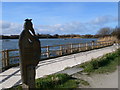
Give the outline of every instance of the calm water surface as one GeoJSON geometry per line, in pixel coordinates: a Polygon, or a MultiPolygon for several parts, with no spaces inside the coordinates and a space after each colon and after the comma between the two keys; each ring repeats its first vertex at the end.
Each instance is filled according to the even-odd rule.
{"type": "MultiPolygon", "coordinates": [[[[41,46],[47,46],[48,45],[49,46],[63,44],[77,43],[81,43],[90,42],[93,40],[95,41],[98,39],[84,39],[78,38],[76,39],[39,39],[41,42],[41,46]]],[[[0,49],[4,50],[5,49],[18,49],[18,39],[2,39],[4,40],[0,40],[1,43],[2,42],[1,44],[0,42],[0,47],[1,46],[3,47],[1,48],[0,49]]]]}
{"type": "MultiPolygon", "coordinates": [[[[55,45],[65,44],[78,43],[82,43],[91,42],[92,40],[96,41],[98,39],[84,39],[79,38],[75,39],[39,39],[41,42],[41,46],[48,46],[46,45],[50,46],[55,45]]],[[[18,39],[2,39],[4,40],[0,40],[0,51],[2,50],[9,49],[18,49],[18,39]]],[[[8,53],[11,55],[9,56],[19,55],[19,54],[18,50],[17,52],[12,52],[8,53]]],[[[19,58],[18,60],[14,60],[12,59],[11,58],[10,63],[15,63],[19,62],[19,58]]],[[[0,58],[1,58],[0,61],[0,67],[2,67],[2,62],[1,64],[2,56],[0,52],[0,58]]],[[[45,51],[43,50],[42,50],[43,52],[45,51]]],[[[56,47],[55,49],[57,49],[56,47]]]]}

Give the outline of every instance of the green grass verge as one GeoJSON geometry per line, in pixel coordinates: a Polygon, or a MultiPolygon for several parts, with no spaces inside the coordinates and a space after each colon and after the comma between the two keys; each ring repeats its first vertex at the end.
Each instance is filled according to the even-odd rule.
{"type": "MultiPolygon", "coordinates": [[[[77,88],[80,83],[82,84],[84,82],[82,80],[78,80],[74,78],[73,78],[70,76],[66,74],[52,74],[54,75],[49,75],[43,78],[36,79],[36,89],[45,90],[43,89],[48,89],[63,88],[77,88]]],[[[13,87],[9,89],[6,90],[22,90],[22,88],[19,84],[19,86],[13,87]]]]}
{"type": "Polygon", "coordinates": [[[48,76],[44,78],[40,78],[36,80],[36,88],[54,88],[58,86],[56,85],[60,85],[63,84],[67,81],[71,79],[72,79],[69,75],[65,74],[55,74],[53,75],[48,75],[48,76]]]}
{"type": "Polygon", "coordinates": [[[111,72],[115,71],[118,65],[120,65],[120,49],[118,49],[118,50],[112,53],[107,54],[99,58],[95,59],[91,60],[93,61],[87,62],[86,62],[80,65],[80,67],[84,68],[83,72],[86,72],[90,74],[91,73],[104,73],[111,72]]]}

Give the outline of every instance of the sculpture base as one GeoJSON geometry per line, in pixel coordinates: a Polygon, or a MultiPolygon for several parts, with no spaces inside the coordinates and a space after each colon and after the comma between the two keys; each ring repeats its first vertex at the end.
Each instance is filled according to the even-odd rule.
{"type": "Polygon", "coordinates": [[[23,81],[27,81],[28,82],[23,82],[22,87],[24,90],[29,90],[35,88],[35,70],[36,72],[35,67],[34,65],[30,65],[26,67],[26,70],[27,74],[26,72],[27,75],[22,76],[25,78],[23,79],[27,79],[23,81]],[[25,76],[27,77],[24,77],[25,76]]]}

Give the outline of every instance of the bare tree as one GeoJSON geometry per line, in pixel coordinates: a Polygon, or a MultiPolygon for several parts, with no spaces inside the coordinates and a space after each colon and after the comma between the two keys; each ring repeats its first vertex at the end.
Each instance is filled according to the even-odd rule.
{"type": "Polygon", "coordinates": [[[97,35],[106,36],[106,35],[110,35],[112,32],[112,30],[108,27],[104,27],[106,28],[101,28],[97,33],[97,35]]]}
{"type": "Polygon", "coordinates": [[[113,30],[112,35],[115,36],[120,40],[120,26],[119,28],[117,27],[114,29],[113,30]]]}

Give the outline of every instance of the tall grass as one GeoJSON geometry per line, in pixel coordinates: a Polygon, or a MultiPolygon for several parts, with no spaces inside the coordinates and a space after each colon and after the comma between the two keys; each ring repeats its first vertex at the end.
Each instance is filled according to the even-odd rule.
{"type": "Polygon", "coordinates": [[[99,38],[98,41],[111,41],[109,40],[117,41],[118,40],[117,37],[113,36],[107,36],[105,37],[99,38]]]}

